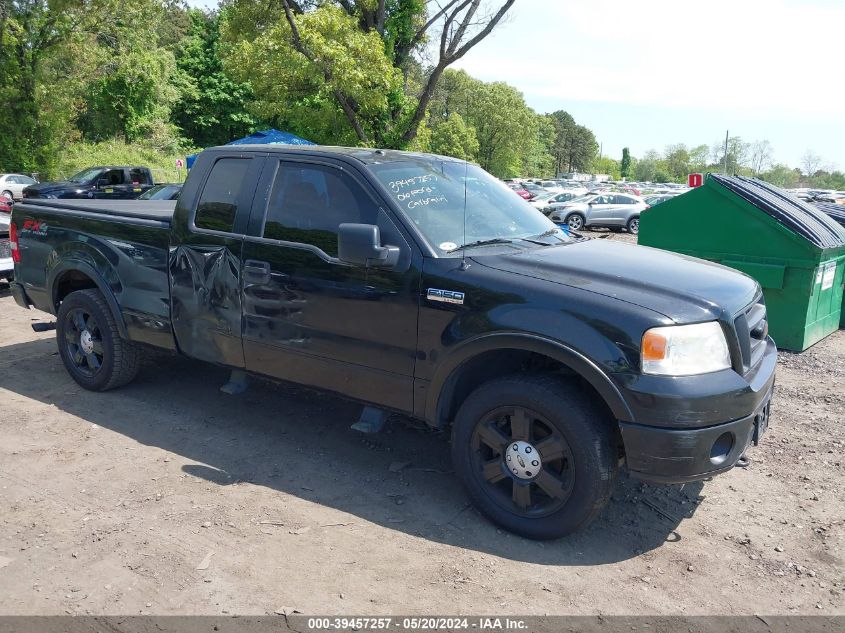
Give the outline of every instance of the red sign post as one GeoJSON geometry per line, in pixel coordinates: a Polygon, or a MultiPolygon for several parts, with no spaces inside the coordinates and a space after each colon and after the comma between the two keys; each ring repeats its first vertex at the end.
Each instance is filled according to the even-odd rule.
{"type": "Polygon", "coordinates": [[[699,187],[703,185],[703,174],[699,173],[693,173],[688,175],[688,187],[691,188],[699,187]]]}

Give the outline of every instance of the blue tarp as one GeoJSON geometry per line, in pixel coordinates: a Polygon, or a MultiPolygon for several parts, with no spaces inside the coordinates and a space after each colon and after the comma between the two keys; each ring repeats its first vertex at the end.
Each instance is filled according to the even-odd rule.
{"type": "MultiPolygon", "coordinates": [[[[314,143],[290,133],[268,128],[268,130],[258,131],[246,137],[229,142],[227,145],[254,144],[278,144],[301,145],[314,145],[314,143]]],[[[189,170],[196,159],[197,154],[186,156],[186,165],[189,170]]]]}

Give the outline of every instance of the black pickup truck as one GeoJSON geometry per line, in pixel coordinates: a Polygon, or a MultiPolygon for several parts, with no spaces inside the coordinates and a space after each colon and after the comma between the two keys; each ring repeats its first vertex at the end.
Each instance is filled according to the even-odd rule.
{"type": "Polygon", "coordinates": [[[126,166],[100,166],[85,169],[65,181],[54,181],[38,183],[26,187],[23,191],[23,198],[70,199],[135,199],[154,185],[152,173],[148,167],[126,166]]]}
{"type": "Polygon", "coordinates": [[[656,482],[688,482],[729,470],[766,429],[777,360],[760,288],[753,279],[722,266],[649,248],[569,236],[482,169],[451,158],[394,151],[319,147],[230,146],[205,150],[198,158],[177,202],[136,202],[25,200],[13,210],[11,236],[15,267],[13,293],[18,304],[55,314],[59,352],[71,376],[85,388],[102,391],[126,384],[136,376],[144,348],[165,350],[244,371],[332,391],[386,411],[396,411],[451,430],[455,470],[478,507],[497,524],[531,538],[551,538],[570,533],[592,520],[608,501],[620,465],[637,477],[656,482]]]}

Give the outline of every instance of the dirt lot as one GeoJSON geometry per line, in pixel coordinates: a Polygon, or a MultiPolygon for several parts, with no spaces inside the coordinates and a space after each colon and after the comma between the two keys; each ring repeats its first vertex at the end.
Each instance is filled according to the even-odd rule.
{"type": "Polygon", "coordinates": [[[800,355],[782,353],[770,430],[761,446],[751,451],[752,464],[703,484],[656,488],[621,477],[610,508],[588,530],[566,540],[538,544],[502,532],[475,513],[449,470],[447,437],[410,420],[395,418],[383,434],[366,437],[348,429],[359,413],[357,405],[303,389],[258,382],[243,396],[225,396],[217,390],[227,376],[222,369],[177,358],[155,359],[131,386],[105,394],[87,393],[70,380],[58,358],[52,333],[33,334],[29,322],[47,315],[22,311],[5,292],[0,293],[0,398],[0,614],[266,614],[287,607],[314,614],[489,613],[540,614],[795,614],[845,614],[845,392],[845,330],[800,355]]]}

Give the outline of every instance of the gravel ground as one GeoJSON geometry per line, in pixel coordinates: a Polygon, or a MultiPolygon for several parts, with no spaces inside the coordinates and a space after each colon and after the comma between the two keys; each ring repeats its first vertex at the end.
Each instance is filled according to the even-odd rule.
{"type": "Polygon", "coordinates": [[[84,392],[64,373],[51,333],[33,334],[29,323],[47,316],[17,308],[7,293],[0,293],[0,317],[5,325],[0,350],[0,509],[0,614],[270,614],[285,608],[312,614],[797,614],[845,614],[845,478],[842,380],[845,375],[845,331],[838,332],[801,355],[781,353],[770,429],[761,446],[751,450],[752,464],[704,483],[662,487],[646,485],[621,476],[612,503],[593,526],[567,539],[541,544],[497,530],[474,511],[450,471],[447,436],[397,416],[379,436],[363,436],[347,428],[357,418],[358,406],[302,388],[258,382],[243,396],[224,396],[217,390],[227,376],[222,369],[177,358],[155,358],[136,382],[113,393],[84,392]]]}

